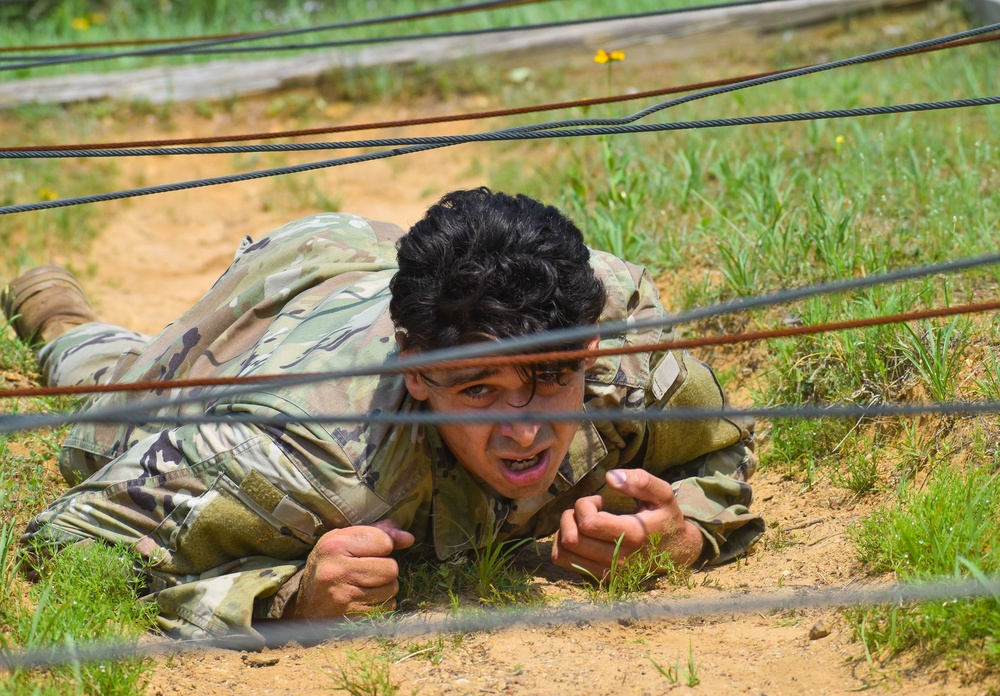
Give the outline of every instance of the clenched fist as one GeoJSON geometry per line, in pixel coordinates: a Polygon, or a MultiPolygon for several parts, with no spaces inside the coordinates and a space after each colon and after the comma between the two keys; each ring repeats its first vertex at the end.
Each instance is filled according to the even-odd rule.
{"type": "Polygon", "coordinates": [[[383,520],[368,526],[355,526],[333,530],[323,535],[308,556],[295,601],[292,617],[304,619],[341,617],[348,614],[365,613],[376,607],[395,608],[394,598],[398,591],[398,563],[389,557],[392,552],[409,547],[414,541],[413,535],[401,529],[391,520],[383,520]]]}

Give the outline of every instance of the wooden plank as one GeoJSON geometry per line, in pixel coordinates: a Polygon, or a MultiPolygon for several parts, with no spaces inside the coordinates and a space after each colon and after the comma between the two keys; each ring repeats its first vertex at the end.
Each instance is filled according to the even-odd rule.
{"type": "Polygon", "coordinates": [[[971,0],[971,9],[976,18],[984,25],[1000,22],[1000,0],[971,0]]]}
{"type": "Polygon", "coordinates": [[[400,64],[436,63],[473,58],[517,63],[530,54],[530,63],[537,63],[541,56],[575,56],[579,62],[589,62],[596,47],[611,47],[624,50],[640,48],[647,54],[668,49],[677,51],[685,39],[733,31],[758,32],[834,20],[849,14],[875,10],[888,10],[923,4],[928,0],[787,0],[777,2],[540,30],[506,32],[468,37],[452,37],[375,45],[354,50],[341,49],[312,52],[294,57],[249,61],[226,60],[186,66],[164,66],[110,73],[71,75],[0,83],[0,108],[33,103],[64,103],[103,99],[157,103],[225,99],[244,94],[264,92],[315,80],[325,73],[342,68],[400,64]]]}

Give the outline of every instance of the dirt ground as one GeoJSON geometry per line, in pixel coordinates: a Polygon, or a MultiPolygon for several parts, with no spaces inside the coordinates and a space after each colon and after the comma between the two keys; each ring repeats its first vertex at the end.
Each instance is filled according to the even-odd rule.
{"type": "MultiPolygon", "coordinates": [[[[393,663],[390,674],[402,693],[445,694],[637,694],[676,693],[832,694],[871,689],[920,694],[987,692],[988,684],[963,684],[962,672],[942,665],[912,670],[904,660],[873,668],[838,610],[812,610],[766,614],[707,616],[699,619],[633,623],[553,625],[470,634],[448,641],[437,665],[417,655],[393,663]],[[700,686],[672,685],[652,664],[685,667],[693,654],[700,686]],[[811,640],[810,630],[822,622],[830,634],[811,640]]],[[[152,334],[196,301],[227,266],[241,237],[258,236],[290,219],[316,211],[290,184],[264,180],[102,204],[103,231],[86,258],[73,259],[74,266],[95,270],[86,279],[101,318],[152,334]]],[[[851,494],[820,480],[810,489],[771,470],[756,476],[754,507],[770,525],[765,539],[745,560],[692,575],[693,588],[658,587],[648,593],[658,598],[751,596],[783,589],[878,585],[890,579],[865,576],[844,532],[867,512],[875,499],[851,500],[851,494]]],[[[320,172],[310,180],[344,210],[408,226],[436,199],[449,190],[486,183],[483,173],[502,150],[468,145],[320,172]]],[[[307,648],[292,646],[255,656],[226,650],[192,653],[160,661],[149,694],[301,694],[333,691],[349,649],[380,651],[371,643],[307,648]]],[[[166,138],[294,127],[267,117],[273,96],[243,102],[237,113],[220,109],[209,117],[191,112],[173,117],[166,138]]],[[[230,160],[204,158],[139,158],[119,162],[120,187],[178,181],[232,171],[230,160]]],[[[354,122],[483,108],[486,104],[469,100],[402,108],[319,105],[329,122],[354,122]]],[[[582,582],[547,563],[547,543],[542,542],[536,581],[538,591],[554,599],[585,599],[582,582]]],[[[128,132],[128,137],[155,137],[164,131],[153,117],[128,132]]],[[[483,129],[484,123],[423,128],[420,132],[449,133],[483,129]]],[[[112,131],[95,137],[116,138],[112,131]]]]}

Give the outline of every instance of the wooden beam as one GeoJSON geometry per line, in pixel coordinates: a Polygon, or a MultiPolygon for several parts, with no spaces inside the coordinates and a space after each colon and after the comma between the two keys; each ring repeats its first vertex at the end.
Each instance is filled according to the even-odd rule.
{"type": "Polygon", "coordinates": [[[589,63],[596,48],[635,49],[647,56],[655,54],[668,61],[670,52],[684,51],[685,39],[735,31],[748,32],[770,31],[835,20],[851,14],[925,4],[927,0],[786,0],[779,2],[680,13],[669,15],[530,31],[516,31],[466,37],[453,37],[374,45],[352,50],[344,49],[318,50],[292,57],[242,61],[226,60],[179,66],[165,66],[106,73],[84,73],[0,83],[0,108],[33,103],[62,103],[106,99],[160,103],[224,99],[245,94],[265,92],[316,81],[322,74],[339,69],[399,64],[440,63],[471,58],[516,64],[530,54],[531,64],[546,59],[589,63]]]}

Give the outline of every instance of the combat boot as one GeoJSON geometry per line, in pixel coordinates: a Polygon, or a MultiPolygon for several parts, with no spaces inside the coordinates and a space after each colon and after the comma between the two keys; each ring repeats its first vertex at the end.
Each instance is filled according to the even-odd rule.
{"type": "Polygon", "coordinates": [[[74,327],[98,320],[90,301],[74,275],[64,268],[53,265],[44,265],[32,269],[11,281],[0,293],[0,304],[5,315],[19,338],[27,343],[45,344],[74,327]]]}

